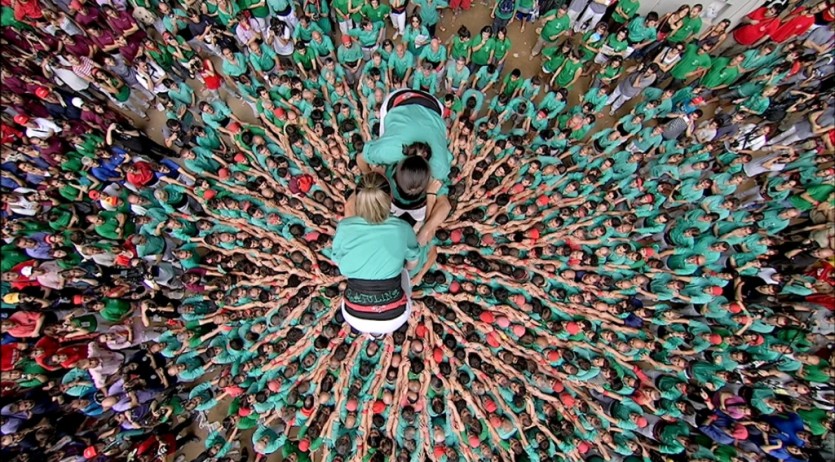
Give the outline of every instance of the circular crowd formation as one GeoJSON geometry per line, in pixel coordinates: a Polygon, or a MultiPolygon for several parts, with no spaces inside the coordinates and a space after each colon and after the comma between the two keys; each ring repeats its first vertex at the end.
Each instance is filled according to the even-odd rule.
{"type": "Polygon", "coordinates": [[[832,411],[835,214],[832,2],[768,1],[733,27],[699,4],[645,14],[638,0],[504,0],[475,6],[468,0],[305,0],[167,0],[4,0],[2,6],[2,312],[2,449],[3,461],[245,461],[283,458],[292,461],[829,461],[835,454],[832,411]],[[345,282],[332,258],[332,238],[362,169],[356,158],[378,134],[384,97],[400,87],[430,92],[441,100],[453,165],[437,196],[448,197],[449,217],[425,223],[416,236],[429,261],[414,277],[410,321],[389,336],[353,333],[340,311],[345,282]],[[442,15],[465,19],[489,9],[491,23],[443,33],[442,15]],[[142,128],[157,110],[165,113],[161,136],[142,128]],[[510,42],[508,27],[534,37],[531,49],[510,42]],[[507,62],[530,63],[525,73],[507,62]]]}

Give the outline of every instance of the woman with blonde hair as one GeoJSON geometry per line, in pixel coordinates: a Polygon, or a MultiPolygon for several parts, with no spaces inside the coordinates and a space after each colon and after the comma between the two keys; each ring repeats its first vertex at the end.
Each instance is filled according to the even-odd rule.
{"type": "Polygon", "coordinates": [[[333,258],[347,282],[343,298],[342,313],[347,322],[358,331],[374,335],[382,335],[392,333],[406,323],[411,312],[410,285],[408,271],[418,265],[419,247],[414,230],[404,221],[390,215],[392,197],[390,184],[386,177],[376,172],[366,174],[360,179],[355,196],[355,214],[342,219],[338,224],[333,242],[333,258]]]}

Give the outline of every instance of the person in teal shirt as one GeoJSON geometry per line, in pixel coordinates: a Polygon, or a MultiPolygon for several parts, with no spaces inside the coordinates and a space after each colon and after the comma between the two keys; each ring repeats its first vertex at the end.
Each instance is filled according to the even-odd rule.
{"type": "Polygon", "coordinates": [[[396,330],[408,320],[411,310],[411,287],[409,283],[408,270],[418,266],[419,247],[414,231],[407,222],[390,215],[392,186],[386,176],[373,172],[361,176],[354,199],[354,211],[346,211],[346,217],[338,223],[332,246],[332,258],[341,272],[348,280],[342,311],[346,321],[359,331],[378,335],[390,333],[396,330]],[[373,310],[367,307],[387,307],[373,310]]]}

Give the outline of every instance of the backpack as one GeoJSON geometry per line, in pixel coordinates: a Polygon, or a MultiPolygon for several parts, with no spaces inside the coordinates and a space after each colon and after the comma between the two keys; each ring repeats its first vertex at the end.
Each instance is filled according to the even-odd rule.
{"type": "Polygon", "coordinates": [[[515,8],[515,0],[501,0],[498,6],[497,12],[501,16],[505,16],[505,17],[510,15],[514,12],[515,8]]]}

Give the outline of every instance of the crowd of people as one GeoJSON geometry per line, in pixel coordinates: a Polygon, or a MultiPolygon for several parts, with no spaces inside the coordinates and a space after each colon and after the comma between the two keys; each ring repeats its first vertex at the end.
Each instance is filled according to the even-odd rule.
{"type": "Polygon", "coordinates": [[[462,15],[479,6],[468,0],[307,0],[297,3],[286,0],[2,0],[2,311],[2,459],[12,461],[171,461],[190,445],[194,460],[249,461],[280,453],[289,461],[680,461],[824,460],[833,458],[834,244],[833,2],[768,2],[733,27],[726,20],[707,25],[702,4],[638,15],[640,0],[500,0],[488,6],[492,23],[474,31],[462,26],[442,41],[442,16],[462,15]],[[368,336],[352,331],[341,310],[344,281],[335,262],[333,238],[364,165],[361,156],[379,135],[385,95],[402,87],[433,93],[441,102],[452,166],[433,192],[445,213],[415,235],[425,259],[412,274],[412,310],[405,325],[388,336],[368,336]],[[137,128],[152,110],[166,113],[161,140],[137,128]],[[533,29],[538,37],[530,51],[510,42],[507,29],[533,29]],[[505,65],[513,52],[529,55],[533,74],[505,65]]]}

